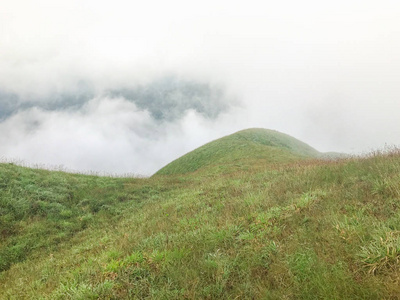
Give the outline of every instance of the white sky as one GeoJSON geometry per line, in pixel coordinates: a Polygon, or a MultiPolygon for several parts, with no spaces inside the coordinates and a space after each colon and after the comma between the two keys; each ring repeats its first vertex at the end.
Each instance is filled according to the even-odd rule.
{"type": "MultiPolygon", "coordinates": [[[[119,135],[118,151],[113,150],[110,139],[98,137],[99,142],[89,142],[92,138],[103,132],[90,117],[64,115],[60,118],[73,123],[68,143],[86,151],[67,155],[62,153],[66,143],[55,138],[44,156],[40,147],[32,154],[32,140],[40,141],[56,134],[59,125],[43,129],[39,135],[28,136],[15,129],[13,136],[3,137],[0,156],[12,156],[34,162],[61,164],[75,168],[82,166],[114,172],[124,172],[123,164],[134,172],[151,173],[169,161],[213,138],[249,127],[272,128],[295,136],[321,151],[363,152],[383,147],[386,143],[400,145],[400,1],[342,1],[131,1],[78,1],[0,0],[0,89],[22,95],[48,96],[57,91],[74,89],[80,80],[88,81],[99,89],[145,82],[165,73],[172,73],[180,76],[223,85],[242,102],[242,107],[212,122],[194,117],[173,125],[175,133],[167,135],[155,145],[144,139],[129,142],[124,134],[119,135]],[[108,164],[98,164],[110,157],[129,156],[133,147],[163,148],[163,141],[172,150],[163,156],[161,150],[134,151],[135,158],[126,158],[129,164],[110,159],[108,164]],[[73,126],[86,129],[81,137],[74,136],[73,126]],[[144,164],[143,160],[151,160],[151,155],[163,158],[151,164],[144,164]],[[94,150],[103,147],[105,154],[94,150]],[[97,152],[89,159],[87,154],[97,152]]],[[[25,120],[20,114],[0,128],[14,128],[25,120]]],[[[143,126],[146,116],[131,115],[139,119],[136,126],[143,126]]],[[[55,115],[41,115],[47,125],[55,115]]],[[[98,110],[89,115],[98,120],[98,110]]],[[[115,111],[107,120],[112,120],[119,114],[115,111]]]]}

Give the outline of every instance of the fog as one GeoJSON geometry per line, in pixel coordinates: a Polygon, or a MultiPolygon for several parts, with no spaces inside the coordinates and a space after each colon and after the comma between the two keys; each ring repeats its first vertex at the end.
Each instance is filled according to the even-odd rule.
{"type": "Polygon", "coordinates": [[[21,160],[29,164],[42,164],[50,167],[61,165],[70,170],[107,172],[118,174],[131,173],[149,175],[179,156],[213,139],[250,127],[271,128],[291,135],[322,151],[334,151],[350,153],[363,153],[389,145],[400,145],[400,133],[400,4],[396,1],[337,1],[330,3],[319,1],[203,1],[195,4],[185,1],[97,1],[3,0],[0,12],[0,158],[21,160]]]}

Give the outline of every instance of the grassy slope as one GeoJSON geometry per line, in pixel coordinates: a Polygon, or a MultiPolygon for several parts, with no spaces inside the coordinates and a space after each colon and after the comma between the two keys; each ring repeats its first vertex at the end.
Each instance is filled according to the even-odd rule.
{"type": "Polygon", "coordinates": [[[232,167],[234,171],[218,173],[219,168],[211,166],[186,175],[154,176],[148,179],[118,179],[76,175],[28,169],[0,163],[1,234],[0,257],[4,271],[0,273],[1,298],[24,299],[46,298],[50,299],[197,298],[335,299],[371,299],[397,297],[400,293],[400,269],[398,263],[400,256],[400,152],[383,155],[372,155],[368,158],[327,161],[314,159],[269,163],[263,158],[255,159],[253,168],[232,167]],[[26,252],[18,251],[22,247],[26,252]]]}
{"type": "Polygon", "coordinates": [[[308,145],[288,135],[272,130],[254,128],[241,131],[211,142],[192,151],[172,162],[157,172],[156,175],[161,175],[182,174],[192,172],[202,168],[211,166],[215,167],[218,166],[228,170],[239,162],[241,166],[253,167],[255,161],[272,162],[284,162],[297,160],[301,157],[317,157],[320,153],[308,145]],[[247,160],[246,164],[243,163],[247,160]]]}

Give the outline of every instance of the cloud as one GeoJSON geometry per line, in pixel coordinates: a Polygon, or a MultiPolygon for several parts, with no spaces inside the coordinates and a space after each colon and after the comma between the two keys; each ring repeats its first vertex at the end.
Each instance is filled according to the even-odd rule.
{"type": "Polygon", "coordinates": [[[388,144],[399,144],[400,129],[399,120],[400,37],[398,33],[400,6],[399,1],[345,0],[326,2],[313,0],[297,1],[250,1],[234,3],[223,0],[214,1],[208,0],[195,4],[180,0],[135,2],[121,0],[111,1],[44,0],[39,3],[25,0],[4,0],[0,12],[0,131],[2,144],[0,155],[21,158],[34,162],[63,164],[71,168],[86,168],[119,172],[132,171],[150,173],[159,166],[208,140],[248,127],[261,127],[275,129],[292,135],[323,151],[362,152],[388,144]],[[123,112],[138,123],[121,123],[123,112]],[[41,156],[43,143],[54,152],[41,156]],[[116,161],[126,154],[127,168],[116,161]],[[114,115],[108,114],[99,107],[107,107],[114,115]],[[78,146],[82,152],[70,148],[66,144],[78,146]],[[113,137],[105,127],[115,130],[113,137]],[[65,147],[70,153],[62,154],[65,147]],[[106,156],[101,156],[101,146],[106,156]],[[114,150],[112,142],[119,146],[114,150]]]}
{"type": "Polygon", "coordinates": [[[1,99],[19,99],[14,102],[0,101],[9,105],[7,110],[3,110],[3,120],[0,124],[0,152],[3,156],[45,165],[49,167],[63,165],[69,169],[80,171],[93,171],[123,174],[130,173],[149,175],[170,161],[206,141],[211,135],[204,132],[206,127],[216,123],[219,116],[227,112],[234,103],[224,95],[223,89],[194,81],[183,81],[169,76],[147,85],[129,89],[106,91],[96,96],[86,91],[81,93],[56,95],[46,100],[18,98],[18,95],[8,94],[1,99]]]}

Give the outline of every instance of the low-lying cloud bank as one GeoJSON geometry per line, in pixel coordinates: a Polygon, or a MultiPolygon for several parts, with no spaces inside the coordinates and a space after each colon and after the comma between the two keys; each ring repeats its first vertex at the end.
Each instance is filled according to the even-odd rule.
{"type": "Polygon", "coordinates": [[[14,94],[0,93],[1,114],[0,131],[0,152],[3,157],[19,159],[34,164],[44,164],[50,167],[62,165],[68,169],[80,171],[95,171],[121,174],[128,173],[150,175],[170,161],[217,136],[221,130],[210,130],[238,103],[226,95],[223,88],[200,82],[182,80],[169,76],[154,81],[146,85],[140,85],[133,88],[122,88],[103,91],[96,95],[94,91],[87,90],[77,94],[54,95],[47,99],[27,99],[14,94]]]}

